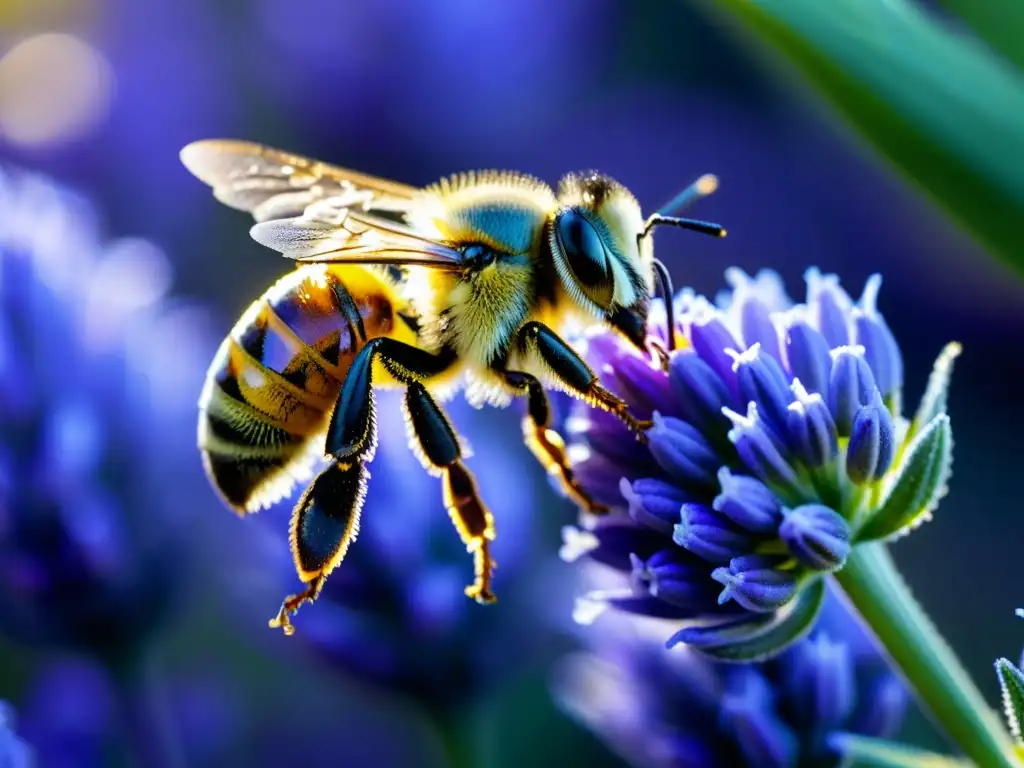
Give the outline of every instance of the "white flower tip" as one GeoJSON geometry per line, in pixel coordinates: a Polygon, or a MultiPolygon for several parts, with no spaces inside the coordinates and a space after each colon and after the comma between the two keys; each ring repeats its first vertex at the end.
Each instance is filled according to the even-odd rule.
{"type": "Polygon", "coordinates": [[[567,418],[564,423],[565,434],[576,435],[584,434],[591,426],[591,422],[586,416],[580,415],[572,415],[567,418]]]}
{"type": "Polygon", "coordinates": [[[833,362],[843,356],[850,355],[858,357],[863,357],[867,351],[863,345],[841,345],[830,350],[830,355],[833,362]]]}
{"type": "Polygon", "coordinates": [[[1019,618],[1024,618],[1024,609],[1020,608],[1016,608],[1014,612],[1015,616],[1019,618]]]}
{"type": "Polygon", "coordinates": [[[882,276],[878,273],[874,273],[867,280],[859,302],[859,309],[867,316],[872,317],[877,315],[877,299],[882,283],[882,276]]]}
{"type": "Polygon", "coordinates": [[[574,526],[563,526],[562,531],[563,543],[559,550],[559,556],[562,561],[568,563],[575,562],[599,547],[599,540],[592,532],[580,529],[574,526]]]}
{"type": "MultiPolygon", "coordinates": [[[[592,455],[592,451],[586,444],[574,442],[569,445],[566,450],[566,454],[571,466],[576,466],[585,462],[590,459],[592,455]]],[[[556,466],[555,473],[558,471],[556,466]]]]}
{"type": "Polygon", "coordinates": [[[625,477],[621,477],[619,483],[619,490],[624,499],[629,503],[637,499],[638,498],[637,494],[633,491],[630,481],[625,477]]]}
{"type": "Polygon", "coordinates": [[[723,415],[729,419],[735,429],[741,429],[747,427],[753,426],[752,422],[748,422],[747,417],[727,407],[723,407],[722,410],[723,415]]]}
{"type": "Polygon", "coordinates": [[[725,353],[733,359],[732,369],[736,373],[741,365],[750,363],[757,359],[760,353],[760,342],[756,342],[742,353],[730,348],[724,349],[725,353]]]}
{"type": "Polygon", "coordinates": [[[596,596],[585,595],[576,599],[572,613],[572,618],[574,622],[582,626],[588,626],[594,623],[608,608],[608,603],[596,596]]]}

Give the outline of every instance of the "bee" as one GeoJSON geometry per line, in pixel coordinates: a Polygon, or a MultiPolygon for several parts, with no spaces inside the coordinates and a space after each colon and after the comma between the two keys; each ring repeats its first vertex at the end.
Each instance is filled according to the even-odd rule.
{"type": "MultiPolygon", "coordinates": [[[[671,301],[668,271],[654,258],[650,232],[663,223],[722,237],[724,230],[715,224],[657,214],[644,218],[636,198],[622,185],[597,171],[567,174],[555,189],[523,173],[490,171],[462,173],[420,189],[252,143],[229,140],[203,140],[185,146],[180,156],[187,169],[212,188],[218,201],[254,216],[251,237],[297,262],[297,268],[278,280],[241,316],[213,359],[199,399],[198,445],[208,477],[222,500],[242,517],[290,495],[297,484],[306,484],[290,520],[290,547],[303,592],[286,597],[270,626],[292,633],[291,617],[305,602],[313,602],[355,538],[376,440],[374,389],[401,388],[410,444],[428,472],[440,478],[444,505],[474,564],[475,578],[465,594],[481,603],[492,602],[494,521],[465,462],[461,440],[439,403],[461,388],[473,403],[503,406],[517,396],[527,400],[522,432],[529,449],[581,508],[596,515],[606,511],[575,481],[562,438],[553,430],[546,388],[557,388],[613,414],[641,439],[650,422],[635,418],[623,400],[605,388],[563,334],[572,325],[602,323],[618,331],[640,350],[666,359],[675,339],[670,331],[666,349],[646,346],[648,312],[656,287],[671,301]]],[[[704,176],[674,202],[690,201],[714,189],[714,177],[704,176]]]]}

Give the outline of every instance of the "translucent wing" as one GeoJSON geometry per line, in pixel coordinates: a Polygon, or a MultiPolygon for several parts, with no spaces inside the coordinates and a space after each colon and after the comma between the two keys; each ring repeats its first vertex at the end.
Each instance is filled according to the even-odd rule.
{"type": "Polygon", "coordinates": [[[180,153],[182,162],[189,171],[212,188],[216,198],[228,206],[251,213],[258,222],[297,216],[313,203],[329,198],[341,196],[363,209],[401,214],[408,210],[419,191],[414,187],[334,166],[301,156],[251,142],[215,139],[198,141],[188,145],[180,153]]]}
{"type": "Polygon", "coordinates": [[[419,232],[405,224],[369,213],[352,206],[352,194],[323,199],[307,206],[300,216],[259,222],[249,231],[254,240],[293,259],[306,262],[356,262],[403,265],[420,265],[456,269],[460,266],[461,253],[440,240],[419,232]]]}

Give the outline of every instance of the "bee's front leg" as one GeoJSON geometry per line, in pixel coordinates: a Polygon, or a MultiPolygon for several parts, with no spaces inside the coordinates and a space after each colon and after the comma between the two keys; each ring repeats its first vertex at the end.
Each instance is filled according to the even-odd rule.
{"type": "Polygon", "coordinates": [[[638,419],[630,413],[628,405],[621,399],[601,386],[596,375],[570,346],[551,329],[542,323],[531,321],[523,326],[519,334],[519,346],[525,352],[538,354],[552,375],[558,379],[568,392],[590,404],[610,412],[622,421],[637,437],[640,442],[646,443],[645,431],[652,426],[652,421],[638,419]]]}
{"type": "Polygon", "coordinates": [[[528,414],[523,418],[522,427],[526,445],[549,474],[557,479],[565,493],[584,511],[594,515],[602,515],[609,511],[608,507],[594,500],[576,479],[566,453],[564,440],[559,433],[550,427],[550,406],[548,397],[539,380],[530,374],[509,371],[504,373],[506,383],[515,391],[528,396],[528,414]]]}

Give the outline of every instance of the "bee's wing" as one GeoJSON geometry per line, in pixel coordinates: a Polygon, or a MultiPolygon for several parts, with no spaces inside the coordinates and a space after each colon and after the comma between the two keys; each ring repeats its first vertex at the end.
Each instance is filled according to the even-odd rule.
{"type": "Polygon", "coordinates": [[[338,167],[284,151],[245,141],[213,139],[193,142],[181,150],[180,157],[186,168],[199,179],[212,187],[216,198],[228,206],[251,213],[258,222],[297,216],[313,203],[330,197],[345,196],[364,210],[375,210],[400,214],[407,211],[418,192],[417,188],[338,167]]]}
{"type": "Polygon", "coordinates": [[[353,262],[404,265],[419,265],[453,269],[460,268],[461,253],[442,241],[419,232],[404,224],[353,208],[350,194],[319,200],[306,207],[302,215],[256,223],[249,232],[257,242],[298,261],[309,262],[353,262]]]}

